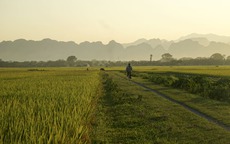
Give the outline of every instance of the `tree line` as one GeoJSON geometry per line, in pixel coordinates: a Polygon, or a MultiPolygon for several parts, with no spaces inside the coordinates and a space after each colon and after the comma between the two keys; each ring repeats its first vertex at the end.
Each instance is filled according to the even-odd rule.
{"type": "Polygon", "coordinates": [[[87,61],[85,60],[78,60],[76,56],[69,56],[66,60],[46,61],[27,61],[23,62],[11,61],[4,61],[0,58],[0,67],[81,67],[100,66],[104,67],[115,66],[124,66],[128,63],[131,63],[132,65],[141,66],[173,66],[171,65],[179,66],[200,65],[217,65],[215,66],[224,65],[230,65],[230,56],[226,56],[219,53],[214,54],[209,57],[202,57],[192,58],[186,57],[178,59],[173,58],[173,57],[170,53],[166,53],[162,55],[160,60],[152,61],[152,56],[150,53],[150,60],[142,61],[116,61],[96,60],[87,61]]]}

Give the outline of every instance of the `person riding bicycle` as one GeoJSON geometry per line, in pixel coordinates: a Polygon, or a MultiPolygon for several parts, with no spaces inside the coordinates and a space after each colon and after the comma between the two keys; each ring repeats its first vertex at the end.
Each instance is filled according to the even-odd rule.
{"type": "Polygon", "coordinates": [[[129,62],[126,68],[127,77],[130,79],[131,79],[132,66],[130,64],[129,62]]]}

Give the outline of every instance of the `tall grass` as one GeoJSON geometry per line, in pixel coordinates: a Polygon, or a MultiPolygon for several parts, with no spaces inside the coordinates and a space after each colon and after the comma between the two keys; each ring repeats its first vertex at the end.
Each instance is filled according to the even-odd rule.
{"type": "Polygon", "coordinates": [[[88,133],[89,129],[89,124],[92,111],[94,108],[94,103],[99,94],[100,86],[100,81],[98,72],[67,70],[30,71],[20,70],[8,72],[6,71],[0,71],[0,143],[86,143],[90,141],[88,133]]]}

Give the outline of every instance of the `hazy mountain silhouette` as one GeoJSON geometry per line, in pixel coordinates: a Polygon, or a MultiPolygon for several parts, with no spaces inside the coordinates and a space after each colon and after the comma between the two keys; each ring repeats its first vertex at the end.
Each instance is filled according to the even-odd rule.
{"type": "MultiPolygon", "coordinates": [[[[122,60],[124,56],[124,48],[121,44],[116,42],[113,40],[109,42],[106,46],[106,50],[107,60],[122,60]]],[[[103,51],[102,52],[103,54],[103,51]]]]}
{"type": "Polygon", "coordinates": [[[225,55],[228,56],[230,55],[230,45],[225,43],[217,42],[212,42],[209,44],[210,45],[205,48],[210,50],[209,54],[210,53],[212,54],[215,53],[220,53],[225,55]]]}
{"type": "Polygon", "coordinates": [[[153,56],[153,60],[159,60],[162,54],[167,53],[172,54],[174,58],[190,57],[194,58],[199,57],[209,57],[215,53],[220,53],[229,56],[230,54],[230,41],[227,41],[229,37],[213,35],[213,34],[204,35],[196,34],[190,34],[192,35],[185,36],[176,41],[170,41],[158,39],[140,39],[132,43],[121,44],[113,40],[106,45],[99,41],[95,42],[90,42],[86,41],[79,44],[72,42],[65,42],[48,39],[44,39],[40,41],[36,41],[30,40],[20,39],[13,41],[4,41],[0,42],[0,59],[7,61],[43,61],[65,59],[69,56],[73,55],[82,60],[110,60],[114,61],[125,60],[149,60],[151,53],[153,56]]]}
{"type": "Polygon", "coordinates": [[[45,39],[40,41],[34,41],[30,40],[28,41],[23,39],[19,39],[12,42],[13,41],[4,41],[0,43],[0,58],[4,60],[21,61],[34,61],[32,60],[41,61],[62,59],[66,59],[66,57],[72,54],[77,45],[76,43],[72,42],[60,42],[53,40],[49,39],[45,39]]]}
{"type": "Polygon", "coordinates": [[[151,48],[155,48],[159,46],[159,45],[163,47],[163,48],[167,50],[173,42],[174,41],[170,41],[158,39],[151,39],[146,42],[147,43],[153,47],[151,48]]]}
{"type": "Polygon", "coordinates": [[[175,58],[190,57],[196,58],[197,57],[208,57],[215,53],[220,53],[226,55],[230,55],[230,45],[226,44],[227,43],[215,42],[209,42],[211,43],[207,46],[204,46],[202,45],[198,42],[191,39],[185,39],[187,40],[180,41],[176,43],[173,43],[170,47],[168,52],[174,56],[175,58]]]}
{"type": "Polygon", "coordinates": [[[101,43],[103,42],[93,42],[91,43],[87,41],[80,43],[76,48],[74,53],[70,54],[75,56],[79,59],[96,59],[99,57],[103,56],[102,53],[99,52],[104,51],[105,47],[106,46],[101,43]],[[98,54],[98,57],[97,56],[98,54]]]}
{"type": "Polygon", "coordinates": [[[101,42],[100,41],[96,42],[91,42],[93,43],[87,42],[88,41],[78,44],[80,45],[76,47],[75,53],[72,53],[72,55],[74,55],[78,57],[79,59],[88,60],[94,60],[92,59],[101,60],[119,60],[120,56],[122,58],[124,54],[124,49],[122,45],[118,43],[113,40],[106,45],[105,45],[101,42]]]}
{"type": "Polygon", "coordinates": [[[165,48],[164,50],[164,47],[161,45],[156,46],[153,50],[152,57],[153,55],[153,60],[157,60],[161,59],[161,55],[168,52],[165,48]]]}
{"type": "Polygon", "coordinates": [[[135,41],[130,43],[126,43],[122,44],[124,48],[126,48],[130,46],[133,46],[138,45],[147,41],[147,39],[141,38],[143,39],[139,39],[135,41]]]}
{"type": "Polygon", "coordinates": [[[201,45],[206,46],[207,46],[211,43],[210,42],[207,38],[191,38],[191,40],[196,41],[201,45]]]}
{"type": "Polygon", "coordinates": [[[169,47],[173,42],[174,41],[170,41],[158,39],[149,39],[151,40],[144,39],[140,39],[135,41],[131,43],[129,43],[123,44],[124,48],[126,48],[130,46],[134,46],[138,45],[142,43],[146,43],[148,44],[153,48],[154,48],[160,45],[165,49],[168,49],[169,47]]]}
{"type": "Polygon", "coordinates": [[[134,46],[130,46],[126,48],[125,53],[126,55],[125,56],[126,60],[133,60],[137,59],[141,60],[145,60],[149,59],[150,55],[151,54],[153,53],[153,49],[152,48],[149,44],[145,43],[142,43],[134,46]]]}
{"type": "Polygon", "coordinates": [[[221,36],[213,34],[198,34],[195,33],[185,36],[182,37],[177,40],[178,41],[185,40],[185,39],[200,38],[205,38],[210,41],[221,42],[226,43],[230,43],[230,36],[221,36]]]}
{"type": "Polygon", "coordinates": [[[177,58],[188,57],[200,57],[207,56],[207,52],[204,46],[200,45],[198,42],[188,39],[182,41],[175,43],[174,43],[169,47],[169,51],[168,52],[173,55],[173,56],[177,58]]]}

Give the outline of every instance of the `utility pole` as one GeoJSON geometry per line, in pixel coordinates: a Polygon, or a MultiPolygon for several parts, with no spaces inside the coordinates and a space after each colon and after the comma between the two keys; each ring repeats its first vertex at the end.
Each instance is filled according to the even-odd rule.
{"type": "Polygon", "coordinates": [[[152,53],[150,56],[150,62],[152,62],[152,53]]]}

